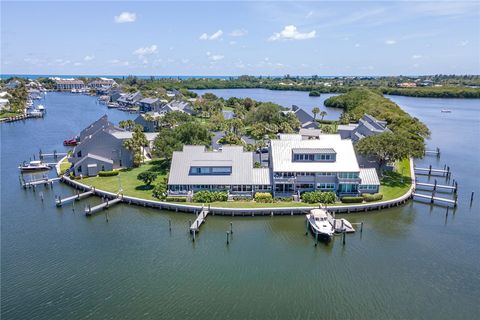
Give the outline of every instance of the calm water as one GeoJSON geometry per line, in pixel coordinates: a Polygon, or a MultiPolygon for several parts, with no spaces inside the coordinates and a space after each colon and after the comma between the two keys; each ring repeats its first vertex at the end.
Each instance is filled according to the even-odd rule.
{"type": "MultiPolygon", "coordinates": [[[[306,236],[303,217],[230,218],[209,217],[194,244],[188,236],[187,225],[191,215],[121,205],[108,210],[109,222],[101,215],[87,219],[82,213],[85,204],[97,203],[98,199],[83,200],[74,207],[54,208],[54,194],[72,194],[72,189],[57,183],[52,190],[41,187],[34,192],[20,188],[16,166],[41,148],[45,150],[62,149],[62,141],[105,113],[114,121],[134,117],[116,110],[108,110],[88,96],[51,93],[44,102],[49,114],[43,119],[1,125],[1,319],[196,319],[317,319],[322,318],[393,319],[473,319],[478,315],[480,290],[480,227],[479,148],[480,100],[448,100],[393,97],[396,102],[429,125],[433,132],[430,146],[442,148],[441,160],[431,157],[418,163],[438,165],[449,164],[460,186],[459,208],[445,218],[445,208],[412,202],[403,207],[366,214],[347,216],[352,221],[365,221],[364,232],[348,235],[345,247],[337,237],[329,246],[314,247],[312,236],[306,236]],[[226,231],[231,220],[234,228],[233,240],[228,248],[225,243],[226,231]],[[473,189],[478,194],[471,208],[468,200],[473,189]],[[451,114],[439,113],[445,106],[453,110],[451,114]],[[40,198],[40,191],[44,191],[44,203],[40,198]],[[169,218],[172,222],[172,232],[168,228],[169,218]]],[[[278,99],[279,91],[271,91],[269,100],[278,99]]],[[[308,93],[297,93],[300,99],[308,99],[308,93]]]]}
{"type": "Polygon", "coordinates": [[[208,92],[213,93],[219,97],[226,99],[233,97],[245,98],[249,97],[255,100],[265,102],[273,102],[288,108],[292,108],[292,105],[296,105],[311,113],[311,110],[315,107],[319,107],[322,111],[326,111],[327,115],[323,119],[334,120],[339,118],[341,114],[341,110],[334,108],[328,108],[324,106],[324,102],[330,97],[337,95],[338,94],[323,94],[319,97],[309,97],[308,92],[294,91],[274,91],[266,89],[207,89],[203,90],[191,90],[201,95],[208,92]]]}

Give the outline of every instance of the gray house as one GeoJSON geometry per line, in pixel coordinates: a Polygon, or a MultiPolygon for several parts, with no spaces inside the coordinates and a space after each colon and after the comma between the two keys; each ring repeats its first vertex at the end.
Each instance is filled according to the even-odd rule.
{"type": "Polygon", "coordinates": [[[188,102],[177,100],[172,100],[172,101],[162,106],[156,110],[159,114],[163,114],[174,111],[178,111],[186,113],[191,115],[195,112],[192,108],[190,103],[188,102]]]}
{"type": "Polygon", "coordinates": [[[109,121],[107,115],[105,115],[100,118],[81,131],[79,137],[81,143],[87,137],[92,135],[102,129],[113,128],[115,127],[114,124],[109,121]]]}
{"type": "Polygon", "coordinates": [[[359,120],[358,124],[338,125],[338,133],[341,135],[342,139],[351,139],[354,143],[365,137],[390,131],[387,127],[387,122],[378,120],[370,115],[366,114],[359,120]]]}
{"type": "Polygon", "coordinates": [[[295,105],[292,105],[292,109],[284,112],[287,113],[293,113],[297,117],[301,124],[301,128],[311,129],[309,128],[314,129],[318,128],[318,125],[314,120],[313,116],[312,116],[307,112],[301,108],[295,105]]]}
{"type": "Polygon", "coordinates": [[[138,90],[137,92],[129,94],[126,94],[121,97],[117,99],[117,103],[122,107],[132,107],[136,106],[139,101],[142,100],[143,96],[142,95],[138,90]]]}
{"type": "Polygon", "coordinates": [[[160,99],[156,98],[144,98],[138,102],[139,106],[139,111],[142,112],[149,112],[155,110],[155,108],[159,107],[161,106],[161,102],[160,99]]]}

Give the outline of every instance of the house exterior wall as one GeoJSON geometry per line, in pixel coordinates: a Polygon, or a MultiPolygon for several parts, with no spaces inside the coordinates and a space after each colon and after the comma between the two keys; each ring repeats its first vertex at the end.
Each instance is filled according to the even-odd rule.
{"type": "Polygon", "coordinates": [[[96,159],[88,157],[86,157],[84,161],[76,167],[74,169],[74,174],[77,176],[81,175],[86,176],[97,176],[99,171],[112,171],[114,166],[110,163],[96,159]]]}

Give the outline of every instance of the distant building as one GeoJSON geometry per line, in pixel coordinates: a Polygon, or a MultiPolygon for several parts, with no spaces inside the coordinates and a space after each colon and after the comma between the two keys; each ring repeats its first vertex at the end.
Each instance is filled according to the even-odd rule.
{"type": "Polygon", "coordinates": [[[10,81],[4,86],[8,89],[13,89],[17,88],[21,84],[19,80],[17,80],[15,79],[10,81]]]}
{"type": "Polygon", "coordinates": [[[354,143],[365,137],[390,131],[387,127],[387,122],[378,120],[370,115],[366,114],[360,119],[358,124],[338,125],[338,132],[343,139],[351,139],[354,143]]]}
{"type": "Polygon", "coordinates": [[[303,128],[311,128],[315,129],[318,128],[318,125],[314,120],[313,116],[311,115],[303,109],[293,104],[291,109],[292,110],[284,111],[284,113],[293,113],[297,117],[301,124],[302,129],[303,128]]]}
{"type": "Polygon", "coordinates": [[[399,87],[408,88],[412,87],[416,87],[418,85],[414,82],[404,82],[402,83],[398,83],[397,86],[399,87]]]}
{"type": "Polygon", "coordinates": [[[155,132],[157,129],[159,125],[159,121],[163,114],[160,114],[156,112],[151,111],[143,114],[138,115],[136,119],[134,121],[135,123],[142,126],[144,130],[144,132],[155,132]]]}
{"type": "Polygon", "coordinates": [[[194,113],[190,103],[183,101],[178,100],[174,100],[158,108],[158,113],[163,114],[170,112],[175,111],[183,112],[191,115],[192,114],[194,113]]]}
{"type": "Polygon", "coordinates": [[[143,99],[143,98],[142,94],[138,91],[137,92],[129,94],[125,94],[119,98],[118,98],[116,102],[122,107],[133,107],[137,105],[139,101],[143,99]]]}
{"type": "Polygon", "coordinates": [[[99,89],[108,89],[112,87],[117,85],[117,82],[116,84],[115,80],[107,78],[101,78],[90,82],[88,85],[90,88],[99,89]]]}
{"type": "Polygon", "coordinates": [[[7,110],[9,107],[9,99],[10,95],[9,93],[5,91],[6,92],[0,92],[0,110],[7,110]]]}
{"type": "Polygon", "coordinates": [[[74,78],[68,79],[56,78],[52,78],[54,81],[56,86],[56,90],[62,91],[73,90],[80,90],[85,88],[85,85],[83,81],[78,79],[72,79],[74,78]]]}
{"type": "Polygon", "coordinates": [[[159,99],[157,98],[144,98],[138,102],[139,106],[139,111],[142,112],[149,112],[154,110],[158,107],[161,106],[161,103],[159,99]]]}

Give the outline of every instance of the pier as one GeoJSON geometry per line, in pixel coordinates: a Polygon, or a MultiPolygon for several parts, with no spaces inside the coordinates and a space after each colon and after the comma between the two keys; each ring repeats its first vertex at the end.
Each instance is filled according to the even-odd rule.
{"type": "Polygon", "coordinates": [[[198,214],[196,219],[190,227],[189,229],[191,233],[195,234],[196,233],[199,231],[201,225],[204,223],[207,216],[209,212],[210,207],[206,208],[202,207],[202,209],[200,213],[198,214]]]}
{"type": "Polygon", "coordinates": [[[430,195],[418,193],[413,193],[413,197],[415,198],[425,199],[429,200],[431,204],[434,204],[436,202],[452,205],[455,207],[457,206],[457,196],[455,193],[454,199],[450,199],[446,198],[438,197],[435,196],[435,192],[434,192],[430,195]]]}
{"type": "Polygon", "coordinates": [[[85,212],[86,216],[90,216],[102,210],[107,209],[112,206],[122,201],[123,200],[123,196],[118,196],[118,197],[112,200],[107,199],[106,201],[96,206],[92,207],[89,205],[85,208],[85,212]]]}
{"type": "Polygon", "coordinates": [[[67,204],[72,203],[75,201],[77,201],[88,197],[95,194],[95,188],[92,189],[92,190],[84,192],[85,193],[78,193],[74,195],[67,197],[63,199],[59,196],[55,199],[57,208],[58,207],[60,207],[64,204],[67,204]]]}
{"type": "Polygon", "coordinates": [[[440,156],[440,149],[438,147],[434,150],[427,150],[425,151],[425,155],[433,155],[437,157],[438,159],[440,156]]]}
{"type": "Polygon", "coordinates": [[[440,169],[434,168],[433,169],[431,165],[428,168],[414,167],[414,170],[416,174],[427,175],[433,175],[449,177],[451,173],[450,171],[450,167],[445,166],[444,169],[440,169]]]}
{"type": "Polygon", "coordinates": [[[34,118],[43,117],[43,115],[41,116],[39,116],[31,114],[22,114],[24,115],[19,115],[7,118],[1,120],[1,122],[12,122],[24,120],[31,118],[34,118]]]}
{"type": "Polygon", "coordinates": [[[457,193],[458,189],[458,184],[459,183],[455,182],[451,185],[443,185],[437,184],[437,181],[435,180],[434,184],[430,183],[416,182],[417,190],[419,186],[420,187],[424,189],[428,189],[430,191],[437,191],[441,190],[448,191],[452,191],[453,193],[457,193]]]}
{"type": "Polygon", "coordinates": [[[44,178],[44,179],[27,182],[26,183],[23,179],[22,184],[23,188],[28,188],[32,187],[35,188],[35,186],[39,185],[44,184],[45,186],[50,184],[51,185],[54,183],[52,182],[58,181],[62,178],[58,177],[56,178],[50,178],[52,179],[44,178]]]}
{"type": "Polygon", "coordinates": [[[56,159],[60,156],[62,157],[67,156],[67,153],[63,152],[58,152],[55,150],[51,153],[43,153],[40,149],[39,154],[39,159],[42,160],[46,157],[54,157],[52,158],[56,159]]]}

